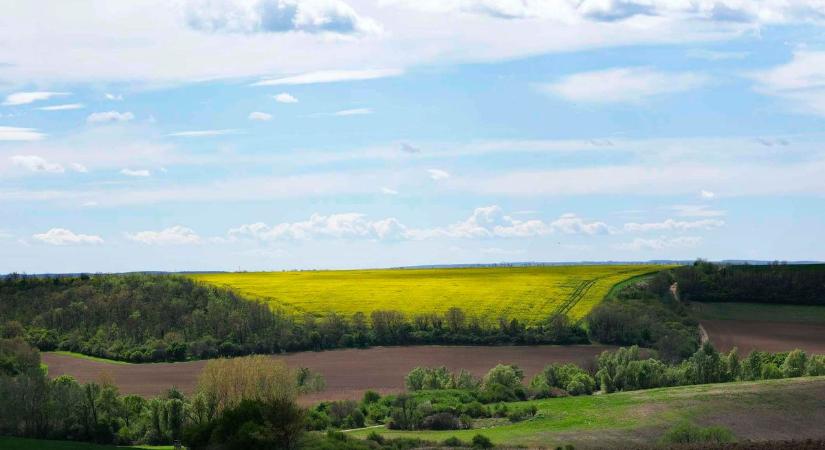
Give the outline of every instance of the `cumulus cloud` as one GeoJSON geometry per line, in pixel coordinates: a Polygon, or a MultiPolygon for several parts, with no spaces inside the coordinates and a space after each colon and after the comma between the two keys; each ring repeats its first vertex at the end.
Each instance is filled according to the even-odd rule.
{"type": "Polygon", "coordinates": [[[257,121],[268,121],[272,119],[272,115],[267,113],[261,112],[251,112],[248,116],[249,121],[250,120],[257,121]]]}
{"type": "Polygon", "coordinates": [[[643,223],[632,222],[624,224],[624,230],[630,232],[670,231],[674,230],[681,231],[697,229],[701,229],[708,230],[721,227],[725,225],[724,221],[717,219],[708,219],[692,221],[679,221],[672,219],[667,219],[661,222],[643,223]]]}
{"type": "Polygon", "coordinates": [[[550,95],[557,96],[571,102],[594,103],[609,103],[638,102],[645,99],[666,94],[670,94],[693,89],[706,83],[707,77],[703,75],[689,72],[663,72],[644,67],[625,67],[571,74],[553,83],[539,85],[539,90],[550,95]]]}
{"type": "Polygon", "coordinates": [[[273,96],[273,97],[277,102],[290,104],[291,103],[298,103],[298,99],[290,94],[285,92],[283,92],[278,94],[273,96]]]}
{"type": "Polygon", "coordinates": [[[0,126],[0,141],[35,141],[43,139],[46,135],[37,131],[36,129],[30,128],[0,126]]]}
{"type": "Polygon", "coordinates": [[[432,168],[434,169],[428,169],[427,171],[431,179],[437,181],[446,179],[450,177],[452,175],[446,171],[439,169],[432,168]]]}
{"type": "Polygon", "coordinates": [[[152,245],[169,245],[196,244],[201,243],[201,238],[192,229],[178,225],[158,231],[143,231],[135,233],[126,233],[126,237],[130,240],[152,245]]]}
{"type": "Polygon", "coordinates": [[[123,99],[123,95],[119,94],[105,93],[104,95],[107,100],[114,101],[122,101],[123,99]]]}
{"type": "Polygon", "coordinates": [[[669,208],[674,210],[678,216],[685,217],[719,217],[726,215],[725,211],[712,209],[706,205],[674,205],[669,208]]]}
{"type": "Polygon", "coordinates": [[[406,228],[394,218],[388,218],[375,221],[369,220],[364,214],[356,213],[342,213],[326,215],[314,214],[307,220],[289,223],[282,223],[272,226],[262,223],[248,224],[229,230],[228,234],[230,238],[251,238],[265,241],[286,239],[305,240],[316,238],[363,239],[389,239],[401,236],[406,228]]]}
{"type": "Polygon", "coordinates": [[[297,85],[340,82],[370,80],[401,75],[403,71],[396,69],[369,69],[365,70],[332,70],[318,71],[278,78],[261,80],[252,84],[254,86],[293,85],[297,85]]]}
{"type": "Polygon", "coordinates": [[[58,96],[65,96],[71,94],[67,92],[35,91],[31,91],[29,92],[18,92],[7,95],[7,96],[2,104],[6,106],[14,106],[28,104],[38,101],[46,100],[58,96]]]}
{"type": "Polygon", "coordinates": [[[185,8],[186,20],[189,26],[200,31],[213,32],[217,31],[231,33],[281,33],[297,31],[308,33],[332,33],[344,35],[373,34],[381,32],[382,28],[377,22],[370,18],[360,16],[351,6],[340,0],[187,0],[185,8]]]}
{"type": "Polygon", "coordinates": [[[151,171],[144,169],[138,169],[136,170],[134,169],[125,168],[120,171],[121,174],[132,177],[147,177],[151,176],[151,171]]]}
{"type": "Polygon", "coordinates": [[[715,198],[716,194],[714,192],[706,190],[701,190],[700,193],[700,197],[704,199],[711,199],[715,198]]]}
{"type": "Polygon", "coordinates": [[[662,236],[658,238],[648,239],[637,238],[630,242],[617,244],[614,247],[621,250],[642,251],[647,250],[665,250],[675,248],[691,248],[696,246],[702,241],[701,237],[689,236],[683,236],[672,238],[662,236]]]}
{"type": "Polygon", "coordinates": [[[382,187],[381,190],[382,193],[389,195],[397,195],[399,192],[397,190],[386,187],[382,187]]]}
{"type": "Polygon", "coordinates": [[[85,105],[81,103],[73,103],[69,104],[64,104],[47,106],[38,108],[39,110],[48,111],[55,111],[74,110],[81,109],[85,108],[85,105]]]}
{"type": "Polygon", "coordinates": [[[76,172],[83,173],[87,173],[88,171],[87,167],[85,165],[75,162],[69,165],[72,170],[76,172]]]}
{"type": "Polygon", "coordinates": [[[100,236],[95,235],[77,234],[67,229],[61,228],[53,228],[42,234],[36,234],[32,236],[35,240],[52,245],[94,244],[100,244],[104,242],[100,236]]]}
{"type": "Polygon", "coordinates": [[[10,158],[13,165],[24,168],[30,171],[34,172],[63,173],[65,170],[63,166],[57,163],[47,161],[46,159],[36,155],[15,155],[10,158]]]}
{"type": "Polygon", "coordinates": [[[88,116],[86,120],[89,123],[97,123],[120,122],[125,122],[133,120],[135,117],[133,113],[131,112],[105,111],[107,112],[99,112],[93,113],[88,116]]]}

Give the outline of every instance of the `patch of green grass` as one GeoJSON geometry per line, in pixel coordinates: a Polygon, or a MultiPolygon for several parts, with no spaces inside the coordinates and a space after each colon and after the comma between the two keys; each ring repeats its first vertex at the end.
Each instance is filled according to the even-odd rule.
{"type": "MultiPolygon", "coordinates": [[[[817,388],[825,389],[825,377],[804,378],[664,388],[602,395],[571,397],[512,403],[512,406],[533,404],[539,409],[535,418],[522,422],[491,427],[466,430],[432,431],[403,431],[378,428],[355,430],[350,433],[354,436],[364,438],[371,432],[377,432],[389,438],[410,437],[433,441],[441,441],[453,435],[468,442],[475,434],[483,434],[498,444],[536,446],[555,446],[579,440],[584,443],[589,439],[601,440],[600,435],[608,433],[614,438],[634,440],[641,434],[655,432],[652,443],[674,423],[695,421],[712,411],[740,408],[744,405],[755,404],[777,408],[784,404],[796,403],[798,398],[795,386],[809,386],[815,382],[817,388]]],[[[813,411],[824,409],[821,405],[814,402],[805,406],[813,411]]]]}
{"type": "Polygon", "coordinates": [[[43,440],[0,436],[0,449],[7,450],[114,450],[119,448],[124,449],[155,449],[160,450],[173,449],[173,446],[125,446],[127,447],[101,445],[89,443],[66,441],[43,440]]]}
{"type": "Polygon", "coordinates": [[[109,359],[92,356],[86,355],[79,353],[72,352],[66,351],[54,351],[49,353],[57,354],[67,356],[99,362],[114,364],[123,364],[125,365],[132,364],[128,362],[109,359]]]}
{"type": "Polygon", "coordinates": [[[825,323],[825,306],[805,305],[793,305],[750,303],[701,303],[695,302],[690,306],[700,320],[741,320],[764,321],[778,321],[808,323],[825,323]]]}

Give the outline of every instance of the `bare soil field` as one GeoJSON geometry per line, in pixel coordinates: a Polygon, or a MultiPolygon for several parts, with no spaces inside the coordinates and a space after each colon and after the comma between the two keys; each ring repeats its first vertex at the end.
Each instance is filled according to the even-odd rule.
{"type": "MultiPolygon", "coordinates": [[[[327,385],[326,391],[301,398],[303,402],[310,403],[322,400],[359,399],[368,388],[384,394],[403,390],[405,375],[416,366],[445,366],[452,370],[465,369],[480,377],[498,363],[515,364],[522,368],[529,379],[551,362],[572,362],[585,366],[593,363],[594,357],[603,351],[616,349],[608,346],[509,346],[487,347],[461,346],[411,346],[407,347],[375,347],[367,349],[350,349],[319,352],[303,352],[272,357],[284,360],[291,368],[306,367],[323,374],[327,385]]],[[[69,374],[81,382],[95,381],[105,378],[111,379],[119,388],[121,393],[149,396],[158,395],[173,386],[190,394],[206,361],[173,363],[131,364],[114,364],[52,353],[42,353],[42,362],[47,365],[50,377],[69,374]]]]}
{"type": "Polygon", "coordinates": [[[701,324],[707,332],[711,342],[721,351],[727,351],[734,347],[738,348],[740,355],[745,356],[753,350],[779,352],[800,349],[810,354],[825,354],[825,324],[759,321],[751,320],[702,320],[701,324]]]}

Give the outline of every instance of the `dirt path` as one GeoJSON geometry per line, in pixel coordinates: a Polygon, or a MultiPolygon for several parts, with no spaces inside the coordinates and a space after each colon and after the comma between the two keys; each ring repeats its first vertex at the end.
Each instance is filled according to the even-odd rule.
{"type": "Polygon", "coordinates": [[[821,324],[734,320],[702,320],[701,325],[706,331],[713,345],[721,351],[727,351],[736,346],[741,356],[745,356],[753,350],[776,352],[789,351],[795,349],[800,349],[812,354],[825,354],[825,325],[821,324]]]}
{"type": "MultiPolygon", "coordinates": [[[[606,346],[508,346],[486,347],[462,346],[413,346],[409,347],[377,347],[366,349],[350,349],[319,352],[303,352],[272,357],[282,359],[291,367],[306,367],[319,372],[326,378],[327,390],[304,398],[305,402],[340,399],[359,399],[368,388],[383,394],[403,390],[405,375],[416,366],[445,366],[452,370],[465,369],[480,377],[498,363],[510,363],[519,365],[530,378],[551,362],[572,362],[585,366],[593,363],[594,357],[603,351],[614,349],[606,346]]],[[[206,361],[145,364],[112,364],[50,353],[42,353],[42,360],[48,367],[51,378],[66,373],[82,382],[95,381],[104,376],[111,378],[123,393],[131,393],[149,396],[156,395],[173,386],[187,393],[194,389],[198,375],[204,366],[206,361]]]]}

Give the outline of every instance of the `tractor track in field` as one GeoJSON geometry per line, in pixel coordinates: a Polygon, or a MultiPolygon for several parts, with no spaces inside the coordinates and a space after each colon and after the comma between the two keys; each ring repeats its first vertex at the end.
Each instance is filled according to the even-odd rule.
{"type": "Polygon", "coordinates": [[[551,318],[555,318],[561,315],[567,315],[572,308],[580,301],[582,300],[587,293],[595,284],[597,280],[595,279],[582,281],[562,304],[557,308],[551,316],[551,318]]]}

